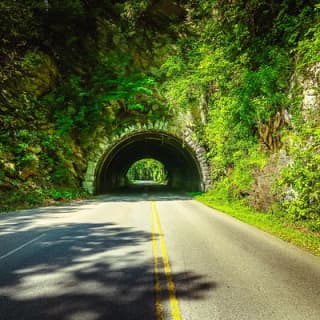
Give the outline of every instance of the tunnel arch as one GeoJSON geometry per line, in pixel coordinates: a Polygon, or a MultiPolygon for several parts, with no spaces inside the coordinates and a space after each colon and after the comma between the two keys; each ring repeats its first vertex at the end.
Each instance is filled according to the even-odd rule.
{"type": "Polygon", "coordinates": [[[157,160],[164,164],[168,171],[168,188],[173,190],[188,191],[206,191],[210,185],[209,169],[205,159],[204,150],[192,141],[190,137],[186,136],[181,137],[163,130],[155,129],[141,129],[133,132],[127,132],[111,143],[106,144],[103,151],[96,155],[96,160],[89,162],[85,179],[83,186],[89,192],[95,194],[102,194],[119,190],[126,185],[126,174],[131,165],[136,161],[147,158],[152,158],[157,160]]]}

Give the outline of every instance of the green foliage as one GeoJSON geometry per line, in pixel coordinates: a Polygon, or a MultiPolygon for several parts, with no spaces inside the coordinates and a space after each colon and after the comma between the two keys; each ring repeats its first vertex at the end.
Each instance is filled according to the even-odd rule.
{"type": "Polygon", "coordinates": [[[39,14],[43,10],[45,9],[45,1],[39,1],[18,1],[2,0],[0,4],[0,17],[1,21],[0,40],[0,53],[5,54],[8,59],[12,58],[12,53],[16,54],[18,50],[23,50],[27,45],[29,41],[34,41],[40,38],[41,29],[40,26],[41,22],[39,14]]]}
{"type": "Polygon", "coordinates": [[[45,101],[50,104],[57,128],[57,132],[62,136],[71,134],[73,136],[88,135],[94,131],[97,126],[111,126],[117,118],[117,114],[122,113],[137,115],[142,114],[146,114],[152,106],[156,105],[156,99],[153,92],[154,80],[139,73],[134,73],[127,75],[122,71],[118,72],[114,70],[110,69],[110,61],[103,59],[90,76],[89,80],[77,75],[72,75],[57,91],[45,97],[45,101]]]}
{"type": "Polygon", "coordinates": [[[212,172],[214,180],[214,184],[210,193],[216,200],[230,202],[238,200],[243,200],[245,201],[250,192],[252,183],[254,179],[253,174],[258,170],[264,167],[267,162],[267,155],[259,150],[259,146],[256,144],[252,144],[251,149],[247,144],[246,146],[242,140],[243,147],[231,153],[230,157],[222,157],[217,151],[217,154],[211,158],[212,164],[212,172]]]}
{"type": "Polygon", "coordinates": [[[80,197],[80,195],[79,191],[67,190],[61,190],[51,189],[45,194],[54,200],[56,201],[67,200],[71,200],[80,197]]]}
{"type": "Polygon", "coordinates": [[[276,46],[265,49],[269,51],[264,64],[262,64],[255,70],[244,69],[239,78],[239,84],[232,94],[237,98],[238,102],[237,110],[238,114],[238,118],[241,122],[241,124],[247,127],[257,126],[259,123],[267,121],[273,117],[277,111],[284,109],[287,105],[287,89],[290,73],[290,57],[286,51],[276,46]]]}
{"type": "Polygon", "coordinates": [[[278,184],[283,190],[283,198],[281,203],[282,207],[290,218],[294,220],[309,220],[314,222],[311,227],[320,231],[320,145],[320,127],[311,129],[303,126],[299,135],[295,134],[288,135],[288,152],[293,162],[288,167],[283,170],[281,179],[278,184]]]}
{"type": "Polygon", "coordinates": [[[69,179],[68,168],[59,163],[55,168],[50,174],[50,175],[52,182],[56,184],[57,185],[65,185],[69,183],[69,179]]]}
{"type": "MultiPolygon", "coordinates": [[[[188,29],[191,35],[179,39],[175,51],[160,68],[163,79],[162,90],[171,108],[193,116],[193,130],[198,133],[198,139],[207,146],[209,160],[212,166],[213,189],[209,194],[222,201],[245,201],[249,193],[255,175],[267,162],[268,154],[263,151],[259,141],[266,141],[264,134],[268,135],[266,139],[278,141],[281,135],[281,125],[273,132],[273,123],[276,116],[289,107],[291,103],[297,107],[297,102],[288,100],[290,79],[295,67],[294,62],[297,56],[299,68],[319,62],[319,9],[311,4],[306,5],[299,2],[292,4],[287,1],[275,2],[262,1],[232,2],[218,1],[212,2],[203,0],[198,7],[192,6],[188,7],[188,29]],[[260,128],[267,128],[263,133],[260,128]]],[[[316,221],[319,210],[317,201],[319,187],[317,145],[314,130],[312,134],[315,145],[310,146],[306,135],[297,134],[295,139],[301,140],[288,152],[293,159],[293,165],[287,168],[283,185],[291,185],[298,195],[296,200],[288,201],[282,207],[288,219],[292,216],[316,221]]],[[[299,99],[295,91],[294,99],[299,99]]]]}
{"type": "Polygon", "coordinates": [[[82,199],[88,197],[86,193],[77,189],[65,188],[53,188],[45,189],[37,188],[39,189],[27,190],[23,190],[7,192],[5,197],[0,203],[0,212],[15,210],[17,209],[30,208],[41,205],[52,205],[62,202],[70,201],[76,199],[82,199]]]}
{"type": "Polygon", "coordinates": [[[106,79],[104,82],[104,87],[106,88],[106,92],[98,99],[102,102],[107,102],[116,101],[120,102],[125,105],[128,110],[135,110],[146,111],[147,107],[141,103],[138,102],[140,97],[141,102],[144,100],[148,101],[148,99],[152,97],[153,93],[152,88],[155,84],[154,80],[150,78],[141,78],[141,74],[133,74],[126,76],[122,74],[118,74],[116,80],[110,80],[106,79]]]}
{"type": "Polygon", "coordinates": [[[34,187],[53,184],[61,186],[74,186],[78,184],[74,172],[70,171],[70,167],[67,162],[71,158],[69,141],[61,138],[55,134],[55,132],[49,129],[45,130],[21,129],[0,134],[0,148],[2,151],[0,165],[2,165],[5,174],[18,183],[13,183],[14,188],[30,184],[34,187]],[[6,143],[9,139],[10,144],[6,143]]]}
{"type": "MultiPolygon", "coordinates": [[[[218,1],[214,6],[216,16],[203,19],[200,29],[192,25],[197,34],[195,39],[188,37],[181,40],[175,54],[167,59],[161,69],[167,80],[163,84],[163,91],[171,108],[192,114],[194,131],[199,133],[198,140],[207,145],[208,157],[212,165],[212,176],[215,183],[220,183],[224,193],[235,198],[240,198],[247,194],[253,179],[253,173],[265,163],[266,155],[260,149],[258,142],[260,138],[259,131],[260,126],[268,123],[277,113],[288,106],[288,86],[292,64],[292,59],[287,49],[280,44],[264,43],[266,35],[259,29],[263,36],[258,35],[256,31],[260,25],[253,26],[257,29],[252,31],[250,16],[252,12],[259,14],[260,3],[250,1],[246,8],[237,3],[230,4],[223,10],[218,7],[226,5],[218,1]],[[253,163],[252,158],[256,158],[257,164],[253,163]]],[[[209,8],[213,6],[207,1],[202,1],[200,11],[210,12],[209,8]]],[[[193,14],[197,17],[197,9],[193,9],[193,14]]],[[[196,21],[191,20],[190,25],[196,21]]]]}
{"type": "Polygon", "coordinates": [[[306,32],[304,36],[298,43],[297,53],[298,57],[298,66],[300,70],[306,67],[314,64],[319,63],[320,59],[320,8],[318,3],[317,8],[313,9],[317,12],[316,19],[312,25],[306,32]]]}
{"type": "Polygon", "coordinates": [[[134,163],[129,169],[126,176],[129,181],[132,182],[139,180],[149,180],[160,183],[164,183],[166,181],[167,177],[167,172],[163,164],[160,162],[154,159],[143,159],[134,163]]]}

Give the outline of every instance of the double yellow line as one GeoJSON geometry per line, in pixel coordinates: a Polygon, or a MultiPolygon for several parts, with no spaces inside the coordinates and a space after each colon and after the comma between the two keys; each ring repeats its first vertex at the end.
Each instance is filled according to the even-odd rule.
{"type": "Polygon", "coordinates": [[[175,287],[172,276],[171,269],[169,261],[168,254],[165,242],[163,235],[163,231],[161,226],[159,214],[155,201],[151,201],[151,217],[152,239],[152,246],[154,261],[154,274],[155,282],[154,286],[155,292],[155,300],[156,320],[164,320],[164,311],[163,306],[161,302],[161,285],[160,272],[159,261],[162,257],[163,267],[166,279],[167,284],[167,288],[169,295],[169,299],[171,312],[171,316],[172,320],[182,320],[180,313],[175,287]],[[159,257],[158,240],[161,254],[159,257]]]}

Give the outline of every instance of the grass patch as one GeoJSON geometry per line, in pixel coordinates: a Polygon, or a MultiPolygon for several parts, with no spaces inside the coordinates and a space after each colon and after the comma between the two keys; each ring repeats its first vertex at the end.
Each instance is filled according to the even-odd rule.
{"type": "Polygon", "coordinates": [[[316,255],[320,256],[320,232],[313,232],[309,230],[307,225],[302,223],[285,221],[284,218],[271,213],[264,213],[258,212],[246,206],[240,202],[229,202],[212,198],[212,195],[204,194],[200,195],[197,195],[193,198],[215,209],[219,210],[232,216],[239,220],[254,226],[262,230],[278,237],[288,242],[304,249],[316,255]]]}
{"type": "Polygon", "coordinates": [[[15,191],[6,193],[3,198],[0,202],[0,212],[7,212],[25,209],[30,209],[38,207],[45,206],[64,204],[72,201],[86,199],[90,197],[87,193],[80,190],[68,188],[52,188],[50,189],[38,189],[30,191],[15,191]]]}

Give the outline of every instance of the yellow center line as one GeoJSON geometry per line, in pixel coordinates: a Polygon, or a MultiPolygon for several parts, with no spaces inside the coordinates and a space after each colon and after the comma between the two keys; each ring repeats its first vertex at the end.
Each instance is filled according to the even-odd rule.
{"type": "MultiPolygon", "coordinates": [[[[169,295],[169,299],[171,311],[172,320],[182,320],[181,316],[177,298],[176,293],[175,285],[172,276],[171,268],[170,266],[167,248],[165,242],[163,235],[163,230],[160,221],[160,216],[156,204],[153,200],[151,203],[152,228],[152,232],[154,260],[155,266],[154,265],[155,275],[157,271],[157,275],[155,277],[156,301],[156,314],[157,312],[157,306],[159,302],[161,306],[161,300],[157,302],[157,296],[159,293],[159,300],[160,298],[160,291],[158,294],[157,291],[158,284],[161,290],[159,276],[158,257],[158,253],[156,239],[156,227],[157,225],[161,252],[166,279],[167,283],[167,287],[169,295]]],[[[157,314],[157,320],[164,319],[162,318],[158,318],[157,314]]],[[[161,316],[163,317],[163,311],[161,316]]]]}
{"type": "Polygon", "coordinates": [[[153,214],[151,214],[152,237],[152,246],[154,261],[154,276],[155,282],[154,286],[155,292],[155,303],[156,319],[159,320],[163,320],[164,318],[164,314],[163,307],[161,303],[161,286],[159,272],[159,262],[158,251],[156,235],[156,227],[155,220],[153,214]]]}

